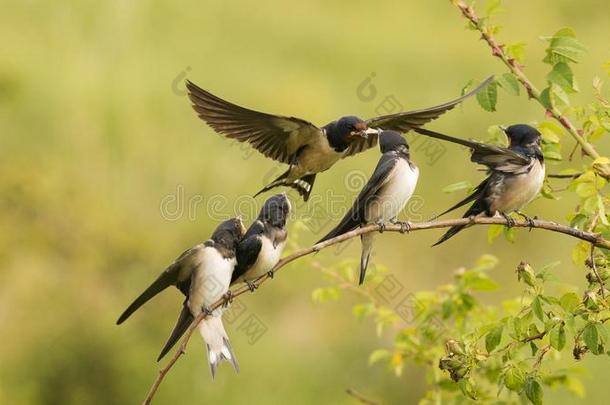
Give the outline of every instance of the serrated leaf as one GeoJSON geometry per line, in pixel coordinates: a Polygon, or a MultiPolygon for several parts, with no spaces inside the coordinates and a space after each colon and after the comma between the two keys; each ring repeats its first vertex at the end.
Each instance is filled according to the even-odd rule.
{"type": "Polygon", "coordinates": [[[548,81],[555,84],[559,86],[568,92],[574,92],[578,91],[578,87],[575,81],[573,73],[569,65],[563,62],[559,62],[553,66],[553,68],[547,76],[548,81]]]}
{"type": "Polygon", "coordinates": [[[499,345],[501,341],[502,335],[504,329],[504,325],[502,324],[491,330],[486,336],[485,341],[486,349],[489,353],[495,349],[499,345]]]}
{"type": "Polygon", "coordinates": [[[573,312],[580,302],[580,299],[577,294],[573,293],[572,291],[561,296],[560,301],[560,305],[565,311],[569,312],[573,312]]]}
{"type": "Polygon", "coordinates": [[[492,112],[496,111],[497,97],[497,85],[495,81],[489,83],[486,87],[477,93],[476,97],[479,104],[483,109],[487,111],[492,112]]]}
{"type": "Polygon", "coordinates": [[[518,81],[513,74],[509,73],[505,73],[495,79],[501,87],[510,94],[517,96],[520,94],[520,86],[518,81]]]}
{"type": "Polygon", "coordinates": [[[548,110],[552,110],[552,105],[550,95],[550,88],[548,87],[544,89],[543,89],[541,93],[540,94],[540,101],[543,106],[548,110]]]}
{"type": "Polygon", "coordinates": [[[522,370],[514,366],[510,366],[507,370],[504,375],[504,383],[506,387],[510,390],[520,392],[524,384],[525,380],[525,376],[522,370]]]}
{"type": "Polygon", "coordinates": [[[532,304],[532,310],[534,314],[539,320],[544,321],[544,314],[541,301],[539,296],[538,295],[533,299],[532,304]]]}
{"type": "Polygon", "coordinates": [[[583,340],[590,351],[594,354],[598,354],[598,331],[596,325],[593,323],[588,323],[583,330],[582,334],[583,340]]]}
{"type": "Polygon", "coordinates": [[[550,94],[551,104],[556,107],[565,106],[570,106],[570,102],[569,97],[565,90],[561,87],[555,83],[551,83],[550,88],[550,94]]]}
{"type": "Polygon", "coordinates": [[[566,339],[565,327],[561,324],[551,330],[549,334],[550,343],[552,347],[559,351],[560,351],[565,347],[566,339]]]}
{"type": "Polygon", "coordinates": [[[526,396],[532,404],[537,405],[542,405],[543,401],[543,391],[541,386],[533,377],[528,377],[525,382],[524,389],[526,396]]]}

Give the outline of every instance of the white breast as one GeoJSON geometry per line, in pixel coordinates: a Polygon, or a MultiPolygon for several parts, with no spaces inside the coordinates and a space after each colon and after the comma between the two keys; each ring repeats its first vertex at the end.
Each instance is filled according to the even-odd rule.
{"type": "Polygon", "coordinates": [[[236,264],[236,258],[225,259],[215,248],[209,247],[205,247],[197,256],[198,264],[191,277],[191,285],[188,303],[191,312],[194,316],[198,315],[201,311],[202,306],[210,306],[224,295],[228,290],[233,270],[236,264]]]}
{"type": "Polygon", "coordinates": [[[417,167],[409,165],[405,159],[400,159],[396,164],[387,182],[378,193],[378,198],[371,204],[367,210],[366,221],[370,223],[381,220],[386,221],[393,219],[397,216],[414,193],[418,179],[419,171],[417,167]]]}
{"type": "Polygon", "coordinates": [[[493,203],[491,207],[491,211],[496,211],[508,213],[521,209],[535,198],[542,188],[545,176],[545,167],[536,159],[532,164],[530,171],[526,173],[510,177],[506,180],[503,188],[497,199],[493,203]]]}
{"type": "Polygon", "coordinates": [[[286,241],[280,243],[274,248],[272,241],[263,236],[261,250],[255,263],[251,269],[247,273],[245,279],[252,280],[268,272],[277,264],[281,257],[286,241]]]}

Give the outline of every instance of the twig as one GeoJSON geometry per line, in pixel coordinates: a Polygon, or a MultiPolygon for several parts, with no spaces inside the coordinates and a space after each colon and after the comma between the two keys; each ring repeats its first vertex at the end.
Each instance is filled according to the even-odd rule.
{"type": "MultiPolygon", "coordinates": [[[[515,221],[513,226],[521,228],[536,228],[564,234],[589,242],[600,248],[610,249],[610,242],[599,235],[545,220],[536,219],[529,223],[525,221],[515,221]]],[[[288,264],[304,256],[319,252],[321,250],[367,233],[378,232],[380,228],[378,224],[372,224],[354,230],[310,247],[301,249],[281,259],[274,268],[274,272],[279,271],[288,264]]],[[[466,218],[432,221],[411,224],[409,232],[432,229],[446,228],[457,225],[507,225],[506,219],[501,217],[472,217],[466,218]]],[[[179,348],[166,366],[161,369],[148,394],[144,401],[144,405],[150,403],[162,381],[181,355],[185,353],[186,346],[195,328],[207,316],[202,312],[193,321],[186,333],[179,348]]],[[[232,290],[231,297],[235,298],[251,290],[248,286],[243,285],[232,290]]],[[[387,224],[383,232],[399,232],[404,231],[399,224],[387,224]]],[[[254,285],[258,287],[270,277],[266,274],[254,280],[254,285]]],[[[209,308],[213,310],[225,304],[227,297],[223,297],[209,308]]]]}
{"type": "Polygon", "coordinates": [[[348,388],[345,393],[353,397],[362,403],[369,405],[379,405],[379,402],[376,402],[365,397],[361,394],[350,388],[348,388]]]}
{"type": "Polygon", "coordinates": [[[573,179],[578,177],[582,175],[584,173],[582,172],[577,172],[579,173],[568,174],[564,174],[550,173],[545,176],[549,178],[564,179],[573,179]]]}
{"type": "MultiPolygon", "coordinates": [[[[500,59],[526,90],[530,98],[535,99],[539,104],[545,108],[547,115],[558,121],[576,141],[581,147],[584,153],[593,159],[597,159],[601,156],[596,150],[579,132],[572,122],[555,107],[546,108],[541,99],[541,93],[529,79],[525,74],[521,66],[505,52],[505,45],[498,42],[494,36],[486,30],[484,25],[476,14],[473,8],[467,4],[462,0],[451,0],[458,7],[462,14],[472,25],[481,34],[481,38],[488,44],[492,51],[492,55],[500,59]]],[[[610,167],[607,165],[596,165],[595,168],[598,173],[606,179],[610,179],[610,167]]]]}

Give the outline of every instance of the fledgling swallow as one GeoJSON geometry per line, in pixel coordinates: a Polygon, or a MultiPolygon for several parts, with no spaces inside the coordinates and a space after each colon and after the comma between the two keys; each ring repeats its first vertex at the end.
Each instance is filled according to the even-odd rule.
{"type": "Polygon", "coordinates": [[[236,253],[237,263],[230,283],[245,281],[250,289],[255,290],[252,281],[266,273],[273,277],[272,269],[278,263],[286,243],[287,235],[286,222],[291,209],[290,203],[285,193],[271,196],[264,204],[256,220],[250,227],[238,245],[236,253]]]}
{"type": "MultiPolygon", "coordinates": [[[[236,247],[246,231],[241,218],[232,218],[220,224],[209,239],[182,253],[125,311],[118,319],[117,324],[121,324],[134,312],[149,300],[173,284],[186,296],[179,318],[169,338],[159,356],[157,362],[169,351],[188,328],[193,319],[227,293],[236,263],[236,247]]],[[[239,371],[237,361],[232,351],[221,318],[223,308],[217,308],[197,326],[206,344],[209,363],[213,379],[220,360],[226,359],[231,362],[236,371],[239,371]]]]}
{"type": "Polygon", "coordinates": [[[296,189],[306,202],[309,197],[317,174],[327,170],[341,159],[364,151],[375,146],[378,141],[378,135],[381,130],[391,130],[404,133],[430,122],[487,86],[494,78],[490,77],[475,89],[458,98],[443,104],[425,109],[396,113],[363,120],[355,116],[346,116],[331,122],[321,128],[308,121],[299,118],[275,115],[254,111],[226,101],[201,88],[187,80],[186,84],[189,97],[198,116],[217,132],[229,138],[249,143],[266,157],[289,165],[289,169],[257,193],[258,194],[279,186],[286,186],[296,189]]]}
{"type": "MultiPolygon", "coordinates": [[[[519,211],[535,198],[543,186],[545,175],[544,157],[541,148],[541,133],[532,127],[524,124],[511,125],[504,130],[509,140],[509,147],[505,148],[461,139],[420,128],[414,130],[421,134],[467,146],[472,150],[471,161],[487,166],[488,177],[476,187],[473,193],[435,218],[441,216],[470,202],[475,201],[463,216],[464,218],[482,215],[490,216],[501,215],[506,219],[509,227],[515,222],[509,216],[513,211],[532,224],[532,219],[519,211]]],[[[433,246],[437,245],[449,239],[469,225],[452,226],[433,246]]]]}
{"type": "MultiPolygon", "coordinates": [[[[351,208],[336,227],[332,230],[317,243],[325,241],[350,231],[360,226],[375,223],[380,225],[382,231],[385,222],[399,223],[408,230],[410,223],[397,221],[397,216],[414,193],[419,174],[418,168],[410,159],[409,147],[406,140],[400,133],[393,131],[381,131],[380,136],[380,148],[382,155],[371,177],[359,194],[351,208]]],[[[361,234],[362,248],[359,283],[363,284],[373,244],[374,233],[361,234]]]]}

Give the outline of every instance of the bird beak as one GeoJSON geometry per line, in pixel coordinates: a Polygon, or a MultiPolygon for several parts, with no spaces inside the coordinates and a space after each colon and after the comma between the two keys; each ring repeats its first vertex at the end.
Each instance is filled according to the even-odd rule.
{"type": "Polygon", "coordinates": [[[505,133],[506,133],[507,129],[508,128],[502,125],[497,126],[505,133]]]}

